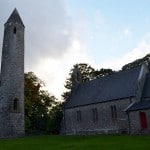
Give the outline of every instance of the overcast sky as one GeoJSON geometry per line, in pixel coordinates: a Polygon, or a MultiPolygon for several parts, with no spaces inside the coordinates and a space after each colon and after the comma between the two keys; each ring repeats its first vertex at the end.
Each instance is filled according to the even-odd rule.
{"type": "Polygon", "coordinates": [[[150,52],[150,0],[43,0],[0,0],[0,46],[2,49],[3,31],[3,25],[7,20],[14,8],[17,8],[25,25],[25,72],[32,71],[40,78],[46,82],[46,89],[58,98],[59,98],[63,91],[65,91],[64,84],[70,70],[75,63],[88,63],[97,69],[104,68],[111,68],[117,70],[121,68],[124,65],[136,59],[144,56],[150,52]]]}

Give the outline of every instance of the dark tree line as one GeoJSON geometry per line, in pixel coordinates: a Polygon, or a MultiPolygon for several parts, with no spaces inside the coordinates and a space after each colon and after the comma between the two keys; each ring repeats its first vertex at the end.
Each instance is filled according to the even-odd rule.
{"type": "Polygon", "coordinates": [[[39,79],[33,72],[27,72],[29,73],[25,73],[25,122],[26,132],[34,132],[53,133],[55,133],[53,134],[59,133],[60,127],[60,123],[59,123],[62,117],[62,107],[60,101],[59,103],[55,97],[55,96],[49,94],[47,91],[41,89],[44,86],[44,82],[39,79]]]}
{"type": "Polygon", "coordinates": [[[149,54],[144,57],[136,60],[123,66],[122,69],[123,70],[131,69],[135,67],[137,67],[143,64],[144,63],[146,63],[148,66],[150,70],[150,54],[149,54]]]}

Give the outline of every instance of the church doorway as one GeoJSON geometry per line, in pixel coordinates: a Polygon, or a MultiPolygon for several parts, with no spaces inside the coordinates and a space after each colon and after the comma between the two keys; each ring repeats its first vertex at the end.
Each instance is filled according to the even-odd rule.
{"type": "Polygon", "coordinates": [[[144,112],[140,112],[140,119],[141,125],[141,129],[147,129],[148,127],[146,113],[144,112]]]}

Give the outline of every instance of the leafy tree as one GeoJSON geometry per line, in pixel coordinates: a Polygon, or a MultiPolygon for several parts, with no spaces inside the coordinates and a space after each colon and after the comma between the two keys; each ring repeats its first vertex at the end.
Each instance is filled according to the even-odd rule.
{"type": "MultiPolygon", "coordinates": [[[[43,85],[44,87],[44,82],[39,79],[33,72],[27,72],[29,73],[25,73],[25,119],[26,131],[35,131],[46,132],[50,131],[50,127],[49,129],[48,125],[49,124],[55,120],[55,117],[51,117],[54,116],[54,112],[56,112],[55,108],[57,109],[60,104],[58,103],[56,98],[48,93],[47,91],[42,90],[43,85]]],[[[56,123],[54,124],[53,122],[54,126],[56,123]]],[[[60,124],[60,119],[59,122],[60,124]]],[[[57,115],[56,113],[55,115],[57,115]]]]}
{"type": "Polygon", "coordinates": [[[91,80],[93,77],[93,71],[94,73],[95,69],[89,65],[85,63],[82,63],[74,65],[74,69],[76,67],[78,67],[79,71],[80,70],[82,77],[82,82],[86,82],[91,80]]]}
{"type": "Polygon", "coordinates": [[[72,74],[75,67],[78,67],[79,71],[80,70],[82,77],[82,82],[86,82],[92,79],[92,72],[94,71],[94,67],[93,69],[90,65],[83,63],[79,63],[81,64],[75,64],[71,70],[70,71],[69,76],[66,80],[66,81],[65,85],[64,85],[67,90],[67,91],[62,94],[63,99],[66,100],[69,96],[71,91],[72,85],[72,74]]]}
{"type": "Polygon", "coordinates": [[[144,63],[147,63],[150,70],[150,54],[149,54],[144,57],[140,59],[138,59],[132,62],[127,64],[122,67],[122,70],[132,69],[133,68],[139,66],[144,63]]]}
{"type": "Polygon", "coordinates": [[[66,88],[70,90],[72,86],[72,76],[71,76],[73,72],[73,69],[76,67],[78,67],[79,71],[80,70],[82,77],[82,82],[86,82],[90,80],[91,80],[92,76],[92,72],[94,71],[94,67],[93,69],[90,65],[83,63],[79,63],[81,64],[75,64],[72,69],[71,69],[69,74],[69,78],[66,79],[65,89],[66,88]]]}
{"type": "Polygon", "coordinates": [[[63,115],[63,103],[57,103],[59,104],[55,105],[56,106],[52,108],[50,112],[50,116],[49,123],[47,125],[47,129],[50,133],[55,134],[59,134],[61,127],[61,123],[63,115]]]}
{"type": "Polygon", "coordinates": [[[99,70],[95,70],[93,73],[93,79],[100,78],[111,74],[115,72],[116,71],[114,71],[111,69],[105,69],[103,68],[99,70]]]}

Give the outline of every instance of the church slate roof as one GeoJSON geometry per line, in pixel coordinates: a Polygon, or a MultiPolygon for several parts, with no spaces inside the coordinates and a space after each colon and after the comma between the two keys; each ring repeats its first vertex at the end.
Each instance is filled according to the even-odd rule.
{"type": "Polygon", "coordinates": [[[141,68],[141,65],[140,67],[134,68],[129,70],[123,71],[118,72],[108,76],[90,81],[89,82],[80,84],[76,89],[77,90],[72,91],[72,92],[69,98],[66,103],[65,108],[69,108],[81,106],[86,105],[114,100],[121,99],[129,97],[133,97],[136,96],[136,92],[138,83],[138,79],[141,68]]]}
{"type": "Polygon", "coordinates": [[[132,106],[127,109],[127,111],[136,111],[141,110],[150,109],[150,100],[143,100],[137,103],[134,103],[132,106]]]}

